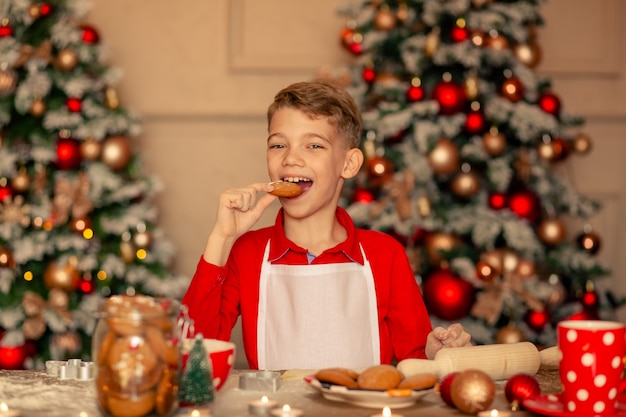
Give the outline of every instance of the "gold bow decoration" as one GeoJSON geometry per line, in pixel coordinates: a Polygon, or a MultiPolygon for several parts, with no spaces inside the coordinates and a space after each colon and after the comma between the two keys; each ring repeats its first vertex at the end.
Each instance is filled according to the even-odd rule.
{"type": "Polygon", "coordinates": [[[23,65],[32,58],[39,58],[44,60],[50,63],[53,61],[52,50],[52,42],[48,39],[41,43],[38,47],[34,47],[26,44],[21,46],[20,51],[20,55],[13,65],[16,69],[17,68],[23,65]]]}
{"type": "Polygon", "coordinates": [[[67,223],[71,213],[72,218],[77,219],[86,217],[88,213],[93,210],[93,203],[89,197],[89,190],[90,186],[89,179],[86,173],[80,172],[74,181],[66,177],[56,178],[54,186],[53,211],[54,225],[56,226],[67,223]]]}

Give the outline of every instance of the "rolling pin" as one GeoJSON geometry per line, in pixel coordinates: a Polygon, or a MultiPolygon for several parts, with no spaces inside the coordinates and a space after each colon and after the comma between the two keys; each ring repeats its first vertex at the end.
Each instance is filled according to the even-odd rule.
{"type": "Polygon", "coordinates": [[[535,345],[529,342],[518,342],[520,343],[482,345],[451,348],[444,348],[437,352],[433,360],[423,359],[404,359],[397,364],[397,368],[407,377],[420,373],[433,373],[441,378],[449,373],[471,369],[478,369],[483,371],[495,380],[507,379],[512,376],[519,373],[536,374],[541,365],[550,366],[556,366],[561,358],[557,347],[550,347],[539,352],[535,345]]]}

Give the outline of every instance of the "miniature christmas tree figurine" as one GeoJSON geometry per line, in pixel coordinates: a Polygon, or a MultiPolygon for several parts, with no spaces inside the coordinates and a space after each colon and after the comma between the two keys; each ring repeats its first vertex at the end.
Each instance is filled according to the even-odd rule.
{"type": "Polygon", "coordinates": [[[191,351],[183,374],[180,386],[179,397],[182,402],[187,403],[194,404],[210,402],[214,400],[214,390],[212,380],[212,372],[206,351],[203,345],[203,338],[201,334],[198,334],[191,351]]]}

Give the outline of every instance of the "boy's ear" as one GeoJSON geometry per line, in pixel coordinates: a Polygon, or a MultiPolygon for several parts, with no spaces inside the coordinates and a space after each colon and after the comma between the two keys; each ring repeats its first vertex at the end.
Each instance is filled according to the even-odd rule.
{"type": "Polygon", "coordinates": [[[347,151],[346,158],[342,176],[346,179],[356,176],[360,169],[363,163],[364,157],[362,151],[358,148],[352,148],[347,151]]]}

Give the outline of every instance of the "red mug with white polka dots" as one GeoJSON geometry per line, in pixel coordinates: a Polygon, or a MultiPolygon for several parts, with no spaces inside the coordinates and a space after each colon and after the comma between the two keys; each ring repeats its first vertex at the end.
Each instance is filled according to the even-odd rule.
{"type": "Polygon", "coordinates": [[[576,415],[610,414],[614,412],[615,406],[620,393],[626,388],[626,381],[622,377],[624,370],[624,358],[626,347],[626,325],[618,322],[598,320],[567,320],[557,323],[557,344],[561,353],[561,360],[559,366],[560,379],[563,390],[561,397],[564,409],[576,415]]]}

